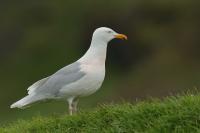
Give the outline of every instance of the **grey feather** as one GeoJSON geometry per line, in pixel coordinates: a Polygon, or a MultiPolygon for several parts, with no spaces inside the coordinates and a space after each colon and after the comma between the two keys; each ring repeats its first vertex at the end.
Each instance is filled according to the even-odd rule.
{"type": "Polygon", "coordinates": [[[61,69],[54,74],[48,78],[48,80],[39,87],[34,90],[35,93],[41,95],[45,95],[49,97],[47,98],[53,97],[57,97],[57,93],[58,94],[60,89],[64,86],[71,83],[76,82],[76,81],[81,79],[85,74],[85,73],[81,71],[80,64],[79,62],[75,62],[61,69]]]}
{"type": "Polygon", "coordinates": [[[50,77],[45,77],[47,78],[44,78],[38,81],[32,85],[26,90],[28,90],[28,94],[34,93],[35,90],[39,87],[43,85],[49,78],[50,77]]]}

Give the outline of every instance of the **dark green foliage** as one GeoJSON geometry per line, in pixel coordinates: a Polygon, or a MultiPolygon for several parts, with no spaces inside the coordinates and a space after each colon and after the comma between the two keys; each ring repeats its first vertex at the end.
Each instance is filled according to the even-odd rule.
{"type": "Polygon", "coordinates": [[[170,97],[163,100],[153,100],[141,102],[135,104],[125,103],[118,105],[104,105],[99,107],[93,111],[89,112],[81,112],[77,115],[71,116],[66,115],[62,116],[40,117],[33,118],[32,120],[20,120],[14,123],[1,128],[0,127],[0,132],[7,133],[28,133],[60,133],[64,132],[91,133],[105,133],[103,132],[114,133],[123,132],[127,133],[136,132],[136,133],[141,132],[155,133],[156,132],[161,133],[186,132],[184,133],[195,132],[200,132],[200,99],[199,95],[190,95],[188,94],[184,96],[170,97]]]}

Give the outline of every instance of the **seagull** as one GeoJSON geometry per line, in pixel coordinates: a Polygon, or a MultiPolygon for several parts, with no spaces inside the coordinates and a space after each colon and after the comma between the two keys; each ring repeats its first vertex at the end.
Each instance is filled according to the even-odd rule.
{"type": "Polygon", "coordinates": [[[10,108],[20,108],[22,109],[29,106],[34,103],[42,101],[51,100],[66,100],[68,103],[69,114],[71,115],[77,112],[77,106],[79,98],[90,95],[97,91],[101,86],[104,80],[105,74],[105,65],[107,49],[108,42],[115,38],[121,39],[123,40],[127,40],[127,36],[123,34],[120,34],[109,28],[105,27],[100,27],[95,30],[93,34],[90,46],[86,53],[80,59],[73,63],[64,67],[56,72],[50,76],[42,79],[38,81],[32,85],[27,89],[28,95],[16,102],[11,105],[10,108]]]}

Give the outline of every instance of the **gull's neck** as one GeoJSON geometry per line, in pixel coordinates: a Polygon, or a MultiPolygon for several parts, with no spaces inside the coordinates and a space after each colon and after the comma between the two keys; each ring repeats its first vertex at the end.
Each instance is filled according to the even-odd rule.
{"type": "Polygon", "coordinates": [[[88,50],[85,54],[80,60],[82,63],[87,64],[94,64],[105,65],[106,58],[107,46],[107,42],[101,40],[95,39],[93,38],[91,42],[90,48],[88,50]]]}

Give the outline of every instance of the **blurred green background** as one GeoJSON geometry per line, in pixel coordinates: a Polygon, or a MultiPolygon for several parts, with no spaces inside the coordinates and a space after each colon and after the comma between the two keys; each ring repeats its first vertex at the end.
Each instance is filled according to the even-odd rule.
{"type": "Polygon", "coordinates": [[[119,102],[124,100],[129,101],[133,101],[150,97],[162,97],[178,93],[190,88],[200,87],[200,26],[200,1],[194,0],[151,0],[153,1],[145,0],[105,0],[97,1],[87,0],[81,1],[51,0],[41,1],[37,0],[33,1],[29,0],[23,1],[5,0],[0,2],[0,81],[1,85],[0,90],[0,123],[4,123],[21,118],[25,119],[38,115],[46,115],[56,113],[67,113],[67,103],[61,102],[53,102],[38,104],[24,110],[14,109],[9,109],[9,105],[28,94],[26,90],[33,82],[52,74],[59,69],[70,63],[77,60],[85,53],[89,46],[92,34],[96,28],[104,26],[109,27],[120,33],[125,33],[128,37],[128,41],[124,41],[114,40],[109,43],[106,66],[107,70],[105,81],[101,89],[93,95],[82,99],[79,104],[81,108],[85,110],[96,106],[103,103],[119,102]]]}

